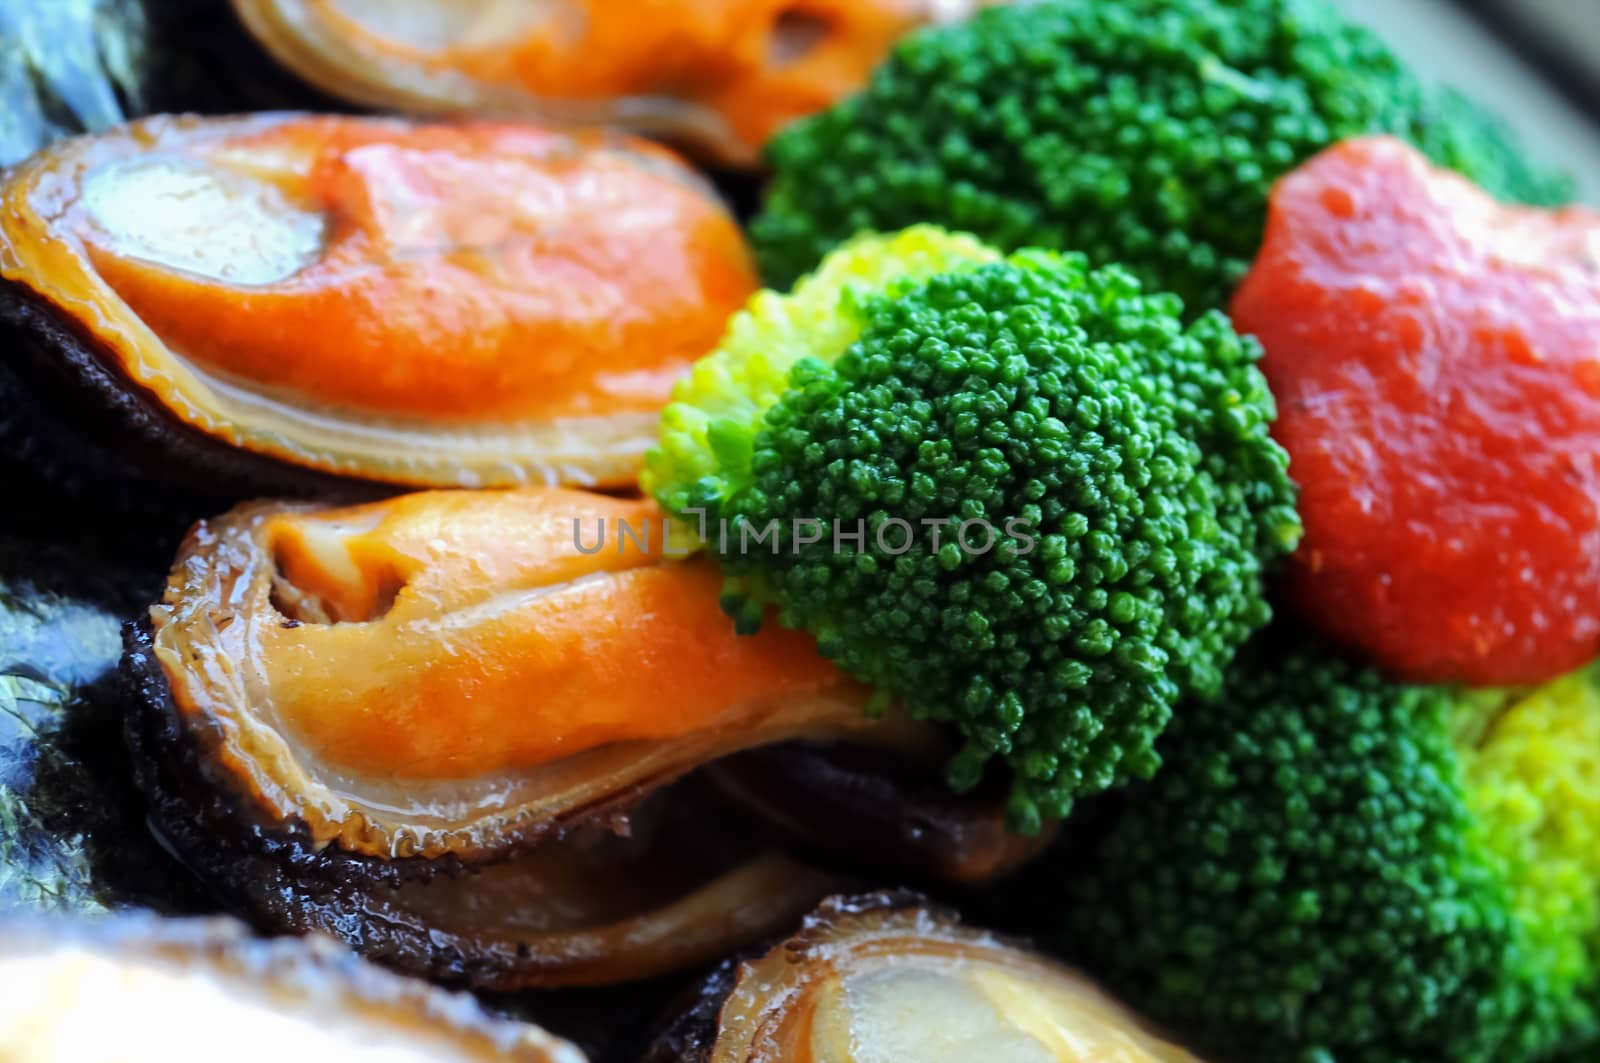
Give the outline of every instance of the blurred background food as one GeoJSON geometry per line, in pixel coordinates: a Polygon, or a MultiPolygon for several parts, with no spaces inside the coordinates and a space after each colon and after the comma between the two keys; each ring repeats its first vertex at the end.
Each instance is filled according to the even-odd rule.
{"type": "Polygon", "coordinates": [[[1337,0],[1346,13],[1378,30],[1422,75],[1471,90],[1475,98],[1492,102],[1503,117],[1517,126],[1530,151],[1564,166],[1577,176],[1584,201],[1600,201],[1600,94],[1589,93],[1587,110],[1578,105],[1586,86],[1600,85],[1600,8],[1586,0],[1337,0]]]}
{"type": "MultiPolygon", "coordinates": [[[[8,0],[0,5],[0,96],[9,102],[0,112],[0,165],[13,162],[58,132],[103,128],[123,117],[169,110],[225,111],[277,107],[327,108],[337,105],[273,60],[244,29],[228,0],[8,0]]],[[[1521,129],[1531,150],[1578,173],[1586,200],[1600,201],[1600,19],[1587,0],[1336,0],[1347,13],[1379,30],[1423,75],[1469,88],[1521,129]]],[[[952,6],[916,3],[866,5],[905,18],[946,18],[952,6]]],[[[462,9],[494,3],[455,1],[450,21],[459,22],[462,9]]],[[[838,72],[812,92],[838,92],[838,72]]],[[[400,15],[429,6],[411,2],[400,15]]],[[[742,157],[723,149],[723,159],[742,157]]],[[[373,5],[354,5],[370,13],[373,5]]]]}

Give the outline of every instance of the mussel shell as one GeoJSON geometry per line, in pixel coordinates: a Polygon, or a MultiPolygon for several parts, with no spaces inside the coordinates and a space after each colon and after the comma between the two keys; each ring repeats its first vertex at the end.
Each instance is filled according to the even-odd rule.
{"type": "Polygon", "coordinates": [[[717,603],[717,573],[700,562],[668,562],[653,554],[581,557],[562,515],[656,513],[647,503],[545,488],[520,492],[429,492],[347,510],[260,503],[197,526],[172,573],[164,602],[126,629],[127,736],[158,835],[228,904],[270,929],[335,933],[366,954],[407,971],[489,988],[609,984],[706,962],[782,928],[840,881],[779,855],[680,779],[707,761],[748,746],[813,733],[924,737],[922,729],[865,717],[865,692],[830,668],[804,636],[778,630],[753,638],[738,637],[717,603]],[[351,565],[355,556],[382,556],[399,582],[375,619],[345,611],[365,581],[322,583],[312,564],[351,565]],[[589,719],[577,696],[602,704],[602,730],[550,737],[552,721],[532,712],[541,696],[558,712],[589,719]],[[683,721],[652,739],[608,730],[611,712],[645,712],[683,721]],[[268,646],[313,653],[280,674],[268,646]],[[334,669],[304,685],[317,653],[334,669]],[[478,631],[511,632],[509,644],[477,639],[478,631]]]}
{"type": "Polygon", "coordinates": [[[829,898],[789,937],[762,954],[727,960],[680,1002],[680,1010],[662,1025],[643,1063],[846,1063],[855,1058],[927,1058],[930,1043],[958,1053],[981,1051],[992,1059],[1054,1059],[1061,1063],[1195,1063],[1194,1057],[1170,1042],[1083,977],[1016,942],[962,924],[954,912],[933,908],[915,893],[893,890],[829,898]],[[903,1030],[906,1022],[927,1024],[926,1029],[903,1030]]]}
{"type": "Polygon", "coordinates": [[[95,353],[95,341],[73,326],[72,320],[29,292],[0,284],[0,378],[0,465],[15,482],[28,482],[35,496],[42,493],[78,501],[94,500],[105,516],[129,513],[147,523],[163,512],[175,513],[183,523],[234,498],[254,495],[355,500],[381,497],[395,489],[387,485],[361,482],[280,461],[228,445],[178,423],[149,394],[131,387],[95,353]]]}
{"type": "Polygon", "coordinates": [[[705,769],[708,782],[729,804],[785,837],[788,845],[822,864],[864,874],[962,886],[986,885],[1015,872],[1046,850],[1055,836],[1054,827],[1027,838],[1011,832],[1006,825],[1006,783],[998,778],[973,793],[955,795],[925,760],[907,758],[891,750],[844,743],[799,742],[748,751],[716,762],[705,769]]]}
{"type": "Polygon", "coordinates": [[[360,5],[322,0],[232,0],[241,19],[267,51],[318,89],[362,106],[415,113],[512,115],[582,126],[609,125],[668,140],[726,165],[753,167],[770,135],[789,122],[829,106],[860,88],[900,35],[926,23],[954,20],[996,0],[812,0],[804,5],[777,0],[726,0],[630,6],[610,0],[577,0],[495,5],[457,0],[416,0],[360,5]],[[457,45],[473,55],[452,56],[457,45]]]}
{"type": "Polygon", "coordinates": [[[24,1054],[6,1056],[31,1063],[154,1060],[171,1063],[229,1058],[293,1058],[297,1052],[312,1052],[311,1059],[364,1058],[584,1063],[581,1051],[535,1026],[490,1016],[474,999],[390,974],[363,962],[328,938],[259,940],[230,919],[162,920],[148,916],[91,921],[35,920],[0,923],[0,976],[9,1006],[0,1010],[0,1045],[24,1054]],[[219,1033],[241,1042],[235,1050],[214,1042],[219,1033]]]}
{"type": "Polygon", "coordinates": [[[706,182],[670,154],[641,140],[501,124],[429,125],[374,118],[270,114],[228,118],[154,118],[53,146],[6,174],[0,189],[0,333],[8,352],[0,367],[0,448],[40,483],[106,498],[190,493],[214,500],[260,495],[357,499],[401,486],[631,485],[674,374],[710,345],[756,284],[753,264],[734,220],[706,182]],[[143,200],[166,212],[197,188],[221,219],[248,210],[285,219],[282,233],[215,235],[195,222],[173,232],[138,217],[143,200]],[[459,200],[459,176],[435,179],[428,170],[447,163],[473,178],[484,209],[474,214],[459,200]],[[237,256],[258,254],[257,273],[233,280],[237,256]],[[405,324],[392,323],[395,300],[404,301],[405,324]]]}
{"type": "Polygon", "coordinates": [[[141,0],[83,0],[72,2],[0,4],[0,54],[6,58],[0,69],[0,166],[13,164],[59,136],[105,128],[123,119],[125,102],[138,107],[145,80],[144,43],[147,29],[141,0]]]}
{"type": "MultiPolygon", "coordinates": [[[[567,839],[504,854],[500,862],[472,869],[453,859],[400,858],[386,862],[343,852],[337,845],[316,846],[302,830],[249,820],[234,794],[216,788],[175,715],[139,711],[130,716],[128,736],[149,802],[151,824],[165,843],[227,904],[269,931],[322,932],[340,938],[372,960],[417,976],[503,992],[536,987],[606,985],[641,980],[715,960],[776,933],[841,884],[841,879],[736,839],[729,824],[690,791],[668,790],[655,798],[672,819],[663,838],[640,842],[641,852],[630,852],[632,838],[609,843],[621,853],[612,888],[639,890],[637,910],[605,904],[590,912],[595,892],[607,889],[602,866],[585,885],[580,871],[575,891],[553,895],[541,878],[586,854],[562,847],[584,840],[584,826],[569,825],[567,839]]],[[[597,813],[586,840],[610,828],[605,814],[597,813]]]]}
{"type": "Polygon", "coordinates": [[[98,555],[91,543],[51,544],[0,537],[0,825],[0,911],[95,913],[137,906],[181,913],[210,910],[190,876],[148,836],[122,733],[122,706],[116,683],[122,618],[151,591],[139,569],[98,555]]]}
{"type": "MultiPolygon", "coordinates": [[[[548,548],[544,535],[571,535],[556,514],[625,515],[653,510],[640,503],[569,491],[535,489],[508,493],[439,492],[344,510],[268,503],[249,505],[196,527],[175,564],[163,602],[129,628],[124,668],[130,692],[129,722],[145,760],[184,764],[216,802],[291,861],[297,852],[337,864],[342,876],[362,862],[390,883],[435,859],[486,862],[533,845],[573,824],[629,806],[650,791],[734,751],[796,738],[849,736],[918,748],[927,731],[900,721],[871,721],[862,710],[868,693],[827,666],[804,636],[773,630],[750,640],[736,636],[717,605],[717,576],[702,562],[652,561],[609,574],[605,555],[581,559],[601,583],[566,568],[555,586],[517,589],[487,613],[473,603],[500,600],[501,584],[481,574],[487,551],[525,535],[508,564],[536,565],[545,548],[577,558],[572,539],[548,548]],[[684,669],[739,666],[751,679],[727,705],[712,701],[709,722],[659,740],[623,739],[561,748],[553,761],[466,772],[455,755],[441,760],[438,774],[403,781],[382,761],[377,771],[335,764],[285,731],[284,713],[330,719],[323,696],[296,687],[293,704],[280,704],[263,644],[314,647],[336,668],[364,669],[349,653],[385,660],[402,638],[436,674],[397,673],[365,693],[405,709],[389,727],[404,731],[457,709],[472,720],[491,680],[511,713],[541,697],[540,683],[575,681],[570,670],[582,661],[549,665],[540,650],[547,624],[568,638],[580,607],[602,611],[595,634],[583,636],[583,658],[624,665],[641,649],[635,639],[674,637],[687,622],[708,641],[691,656],[659,650],[647,657],[656,677],[681,676],[677,698],[701,703],[711,696],[684,669]],[[278,535],[285,529],[334,526],[383,537],[390,514],[457,523],[461,553],[430,560],[397,593],[406,609],[363,624],[306,623],[283,612],[278,535]],[[637,586],[670,596],[646,614],[622,617],[637,586]],[[465,603],[441,608],[430,582],[448,578],[465,603]],[[496,639],[507,623],[530,642],[477,646],[478,630],[496,639]],[[459,616],[448,643],[436,642],[438,623],[459,616]],[[421,701],[406,700],[394,684],[413,684],[421,701]],[[482,681],[475,660],[500,662],[482,681]]],[[[370,723],[354,720],[368,738],[381,737],[370,723]]]]}

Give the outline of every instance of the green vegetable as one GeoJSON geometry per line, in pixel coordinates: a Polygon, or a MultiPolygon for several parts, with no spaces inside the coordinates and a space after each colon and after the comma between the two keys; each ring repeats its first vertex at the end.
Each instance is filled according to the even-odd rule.
{"type": "Polygon", "coordinates": [[[769,150],[776,177],[752,230],[768,283],[785,287],[839,242],[864,229],[889,230],[924,221],[972,233],[1004,250],[1032,246],[1085,252],[1094,265],[1123,264],[1149,288],[1176,292],[1193,312],[1223,307],[1260,245],[1271,183],[1323,148],[1350,136],[1383,131],[1405,137],[1505,198],[1543,204],[1568,197],[1571,185],[1526,165],[1504,128],[1455,94],[1426,91],[1376,36],[1351,24],[1323,0],[1056,0],[991,9],[963,24],[926,30],[905,40],[862,94],[780,133],[769,150]]]}
{"type": "Polygon", "coordinates": [[[1237,666],[1223,700],[1180,714],[1161,745],[1168,765],[1152,782],[1123,793],[1098,848],[1076,850],[1063,910],[1070,912],[1069,948],[1146,1011],[1189,1035],[1219,1058],[1280,1061],[1528,1061],[1594,1035],[1600,932],[1600,665],[1527,692],[1462,692],[1395,684],[1305,646],[1264,648],[1237,666]]]}
{"type": "Polygon", "coordinates": [[[782,623],[817,634],[822,652],[917,717],[952,723],[966,742],[948,774],[958,790],[974,785],[992,757],[1013,769],[1012,824],[1021,831],[1066,814],[1077,797],[1156,770],[1153,742],[1180,696],[1214,694],[1233,651],[1270,616],[1261,591],[1263,565],[1293,548],[1300,532],[1285,454],[1267,434],[1275,406],[1255,363],[1260,349],[1212,313],[1185,328],[1175,296],[1144,293],[1124,270],[1090,271],[1082,257],[1026,250],[1007,259],[971,239],[926,226],[849,244],[787,296],[763,292],[733,323],[722,348],[697,364],[664,415],[660,447],[648,457],[645,485],[672,514],[703,514],[729,579],[725,604],[748,631],[775,605],[782,623]]]}

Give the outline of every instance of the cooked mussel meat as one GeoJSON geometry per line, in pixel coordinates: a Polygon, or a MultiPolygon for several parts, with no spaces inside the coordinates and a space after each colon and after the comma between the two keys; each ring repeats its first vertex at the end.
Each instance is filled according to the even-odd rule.
{"type": "Polygon", "coordinates": [[[951,914],[928,909],[916,895],[877,892],[866,896],[829,898],[789,939],[747,962],[728,961],[708,979],[691,1005],[666,1026],[647,1057],[647,1063],[865,1063],[882,1060],[980,1059],[1008,1063],[1193,1063],[1194,1057],[1166,1040],[1076,972],[990,933],[961,925],[951,914]]]}
{"type": "Polygon", "coordinates": [[[584,1063],[576,1047],[532,1025],[491,1017],[469,996],[451,994],[371,967],[328,938],[257,940],[240,924],[221,919],[168,921],[128,915],[107,921],[34,920],[0,923],[0,1058],[25,1063],[191,1063],[226,1058],[239,1060],[454,1061],[542,1063],[584,1063]]]}
{"type": "Polygon", "coordinates": [[[918,25],[961,17],[982,4],[982,0],[686,0],[645,4],[586,0],[233,0],[238,14],[264,46],[283,63],[329,94],[370,106],[423,112],[511,114],[572,123],[616,125],[694,145],[724,162],[753,164],[770,135],[787,122],[825,108],[860,87],[897,38],[918,25]]]}
{"type": "Polygon", "coordinates": [[[618,486],[631,482],[674,378],[715,341],[756,281],[738,226],[703,182],[670,154],[643,141],[506,124],[429,125],[377,119],[260,115],[233,119],[155,118],[48,149],[11,171],[0,186],[0,319],[15,334],[0,365],[0,437],[35,461],[104,482],[139,479],[220,494],[308,494],[336,479],[469,487],[555,482],[618,486]]]}
{"type": "Polygon", "coordinates": [[[686,807],[688,790],[663,786],[738,750],[798,739],[845,739],[942,757],[943,745],[917,724],[866,716],[867,693],[822,659],[809,637],[774,626],[755,637],[739,636],[719,607],[720,575],[706,560],[672,560],[669,529],[649,502],[550,488],[499,492],[429,492],[344,509],[257,503],[196,527],[173,569],[165,597],[130,634],[125,670],[135,693],[129,731],[158,829],[180,856],[238,906],[270,926],[333,931],[399,967],[495,987],[616,981],[711,959],[791,922],[837,882],[753,845],[739,844],[714,813],[686,807]]]}

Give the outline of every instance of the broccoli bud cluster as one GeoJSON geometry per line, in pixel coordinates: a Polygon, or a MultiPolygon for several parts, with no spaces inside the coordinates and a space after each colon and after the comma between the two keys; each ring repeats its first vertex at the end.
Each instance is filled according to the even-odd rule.
{"type": "Polygon", "coordinates": [[[1176,297],[1145,292],[1125,270],[1091,270],[1082,256],[1027,251],[1001,261],[962,238],[923,229],[855,243],[789,296],[758,299],[752,314],[783,322],[784,357],[750,320],[734,325],[729,343],[692,375],[666,416],[663,449],[651,458],[652,484],[669,511],[701,510],[738,531],[739,548],[722,550],[730,609],[749,627],[772,605],[784,624],[816,633],[822,652],[919,718],[952,723],[966,743],[949,768],[953,786],[970,788],[995,757],[1013,770],[1012,823],[1024,831],[1066,814],[1077,797],[1155,772],[1154,743],[1180,697],[1214,695],[1235,649],[1271,615],[1261,590],[1264,565],[1292,548],[1300,534],[1285,454],[1269,437],[1273,401],[1255,364],[1260,350],[1215,313],[1186,326],[1176,297]],[[817,541],[795,533],[795,517],[812,518],[831,531],[817,541]],[[747,528],[777,531],[770,548],[746,549],[747,528]],[[796,323],[794,309],[807,306],[828,323],[812,331],[796,323]]]}
{"type": "Polygon", "coordinates": [[[1098,846],[1077,850],[1066,886],[1067,951],[1109,979],[1132,1002],[1220,1058],[1391,1063],[1437,1060],[1512,1063],[1543,1059],[1557,1047],[1594,1037],[1600,971],[1600,674],[1591,668],[1530,691],[1460,691],[1393,683],[1314,646],[1268,643],[1237,662],[1224,697],[1198,711],[1181,712],[1160,745],[1168,763],[1154,780],[1117,796],[1098,846]]]}
{"type": "Polygon", "coordinates": [[[1571,183],[1527,163],[1505,127],[1456,93],[1427,90],[1374,33],[1350,23],[1326,0],[1054,0],[994,8],[960,24],[926,30],[905,40],[863,93],[782,133],[769,148],[775,179],[752,231],[768,283],[785,286],[857,231],[932,222],[972,233],[1004,250],[1033,246],[1087,253],[1093,265],[1123,264],[1149,289],[1176,292],[1194,313],[1225,306],[1261,241],[1271,184],[1312,155],[1346,137],[1382,132],[1401,136],[1505,199],[1549,205],[1570,195],[1571,183]]]}

